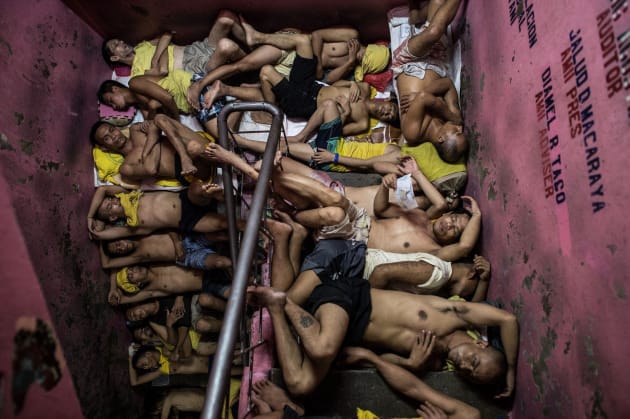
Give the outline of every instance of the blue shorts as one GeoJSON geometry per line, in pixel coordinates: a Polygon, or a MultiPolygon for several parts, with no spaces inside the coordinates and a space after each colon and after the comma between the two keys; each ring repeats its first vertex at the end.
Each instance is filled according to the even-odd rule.
{"type": "Polygon", "coordinates": [[[182,242],[185,252],[185,256],[183,261],[177,261],[178,265],[191,268],[204,270],[206,268],[205,261],[208,256],[216,253],[212,248],[212,242],[206,238],[204,234],[193,234],[184,235],[182,242]]]}

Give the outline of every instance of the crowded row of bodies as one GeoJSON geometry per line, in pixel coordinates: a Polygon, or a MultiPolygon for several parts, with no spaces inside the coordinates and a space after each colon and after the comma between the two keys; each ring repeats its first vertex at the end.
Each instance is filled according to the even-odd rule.
{"type": "MultiPolygon", "coordinates": [[[[453,41],[447,29],[458,15],[460,0],[409,1],[408,24],[412,29],[397,48],[379,44],[362,44],[355,28],[327,28],[308,33],[288,28],[265,34],[231,11],[220,11],[206,39],[186,46],[173,45],[171,32],[133,47],[116,38],[105,41],[102,52],[109,63],[131,68],[128,84],[107,79],[98,90],[99,101],[119,112],[138,108],[142,120],[124,128],[101,119],[90,131],[98,167],[97,151],[117,162],[116,173],[96,189],[87,218],[91,238],[98,243],[103,268],[110,274],[109,304],[122,308],[135,342],[129,347],[129,372],[132,385],[146,384],[164,375],[207,374],[231,286],[233,267],[229,252],[228,224],[218,166],[230,167],[251,184],[259,178],[260,163],[218,145],[217,113],[230,101],[269,102],[279,107],[288,119],[304,123],[278,146],[269,183],[268,212],[260,236],[269,251],[270,284],[248,286],[248,304],[266,309],[271,317],[278,365],[285,385],[281,388],[267,379],[252,383],[250,411],[257,417],[295,417],[306,414],[300,401],[315,391],[334,364],[375,368],[393,389],[418,401],[418,413],[427,418],[480,418],[478,409],[423,383],[423,372],[447,370],[504,399],[513,394],[518,343],[517,317],[484,301],[490,280],[490,262],[474,252],[481,228],[481,212],[474,198],[460,194],[465,186],[467,147],[457,89],[448,73],[448,57],[453,41]],[[331,177],[331,172],[366,171],[383,175],[379,184],[352,188],[331,177]],[[178,191],[159,187],[146,190],[147,181],[160,186],[162,181],[179,184],[178,191]],[[181,122],[181,115],[194,115],[204,131],[181,122]],[[247,84],[233,81],[254,74],[247,84]]],[[[205,393],[202,388],[172,389],[155,412],[167,418],[172,406],[184,411],[201,411],[205,393]]],[[[238,131],[242,113],[233,111],[227,118],[233,148],[260,156],[267,144],[238,131]]],[[[267,116],[252,112],[247,117],[264,126],[267,116]]],[[[241,369],[236,355],[231,370],[236,377],[241,369]]],[[[246,222],[239,218],[237,228],[242,231],[246,222]]]]}

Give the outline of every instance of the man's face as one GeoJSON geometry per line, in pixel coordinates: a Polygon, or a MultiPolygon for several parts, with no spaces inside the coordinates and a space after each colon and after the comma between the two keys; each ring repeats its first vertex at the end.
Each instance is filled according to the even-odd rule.
{"type": "Polygon", "coordinates": [[[127,268],[127,278],[130,283],[138,285],[146,281],[147,277],[147,273],[148,271],[146,267],[140,266],[131,266],[127,268]]]}
{"type": "Polygon", "coordinates": [[[149,315],[149,304],[140,304],[142,305],[135,306],[128,309],[126,313],[128,320],[133,321],[138,321],[146,319],[149,315]]]}
{"type": "Polygon", "coordinates": [[[138,341],[143,343],[147,343],[152,341],[155,336],[155,334],[153,330],[150,326],[144,326],[146,327],[139,328],[135,330],[134,331],[134,338],[138,341]]]}
{"type": "Polygon", "coordinates": [[[463,343],[451,349],[448,354],[448,359],[454,363],[457,373],[468,381],[481,384],[488,384],[495,380],[501,371],[501,366],[497,364],[496,358],[491,356],[490,352],[495,349],[489,348],[487,342],[480,341],[467,343],[463,343]]]}
{"type": "Polygon", "coordinates": [[[122,59],[126,58],[131,57],[134,53],[133,47],[123,41],[119,39],[112,39],[106,42],[106,48],[110,51],[112,61],[117,61],[122,58],[122,59]]]}
{"type": "Polygon", "coordinates": [[[390,122],[395,120],[398,116],[398,107],[394,102],[390,101],[384,101],[379,103],[377,107],[376,112],[378,119],[384,122],[390,122]]]}
{"type": "Polygon", "coordinates": [[[465,214],[448,213],[443,215],[434,222],[433,227],[433,231],[439,243],[446,245],[456,242],[458,240],[469,221],[469,216],[465,214]]]}
{"type": "Polygon", "coordinates": [[[135,245],[133,241],[126,239],[120,239],[118,240],[112,241],[107,244],[109,253],[120,256],[126,255],[132,253],[135,249],[135,245]]]}
{"type": "Polygon", "coordinates": [[[120,130],[120,129],[114,126],[107,123],[102,123],[97,129],[95,133],[95,139],[98,144],[110,151],[120,151],[125,145],[128,139],[120,130]]]}
{"type": "Polygon", "coordinates": [[[120,219],[125,217],[124,210],[120,203],[119,198],[107,196],[103,200],[101,204],[98,209],[97,214],[98,218],[104,221],[114,222],[120,219]]]}
{"type": "Polygon", "coordinates": [[[124,95],[124,90],[117,86],[113,86],[111,89],[112,91],[103,94],[103,99],[105,103],[113,108],[113,109],[121,111],[127,110],[129,108],[130,104],[127,103],[124,95]]]}
{"type": "Polygon", "coordinates": [[[151,370],[155,368],[159,365],[159,353],[154,350],[147,352],[140,357],[136,362],[135,367],[142,370],[151,370]]]}

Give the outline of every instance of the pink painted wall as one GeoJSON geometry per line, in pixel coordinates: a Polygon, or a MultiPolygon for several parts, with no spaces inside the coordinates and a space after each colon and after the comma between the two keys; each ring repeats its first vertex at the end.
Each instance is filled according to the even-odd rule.
{"type": "MultiPolygon", "coordinates": [[[[100,56],[100,37],[57,0],[27,0],[22,2],[0,1],[0,64],[3,70],[0,85],[3,100],[0,115],[0,152],[3,223],[3,258],[1,319],[3,332],[0,345],[3,362],[0,367],[5,379],[3,388],[5,413],[9,412],[10,373],[6,361],[11,358],[15,318],[25,314],[52,318],[86,417],[133,417],[136,409],[128,382],[126,346],[127,333],[120,316],[106,304],[107,282],[99,267],[96,249],[87,239],[85,217],[93,191],[92,167],[88,130],[97,117],[95,91],[99,83],[109,73],[100,56]],[[47,302],[46,308],[36,282],[37,278],[47,302]],[[16,265],[10,271],[7,267],[13,260],[16,265]],[[28,255],[21,251],[25,242],[28,255]],[[13,212],[18,224],[12,224],[13,212]]],[[[27,415],[20,417],[80,417],[66,368],[63,390],[66,402],[42,397],[41,390],[31,389],[27,401],[35,409],[50,409],[51,414],[27,415]],[[58,408],[68,409],[68,415],[51,415],[58,408]]]]}
{"type": "Polygon", "coordinates": [[[483,251],[493,263],[492,297],[499,299],[519,316],[521,327],[521,347],[518,372],[518,386],[512,418],[618,418],[630,416],[630,400],[626,394],[630,380],[624,371],[630,364],[630,336],[624,323],[629,314],[627,275],[630,271],[627,206],[630,202],[627,142],[630,138],[630,86],[622,87],[621,74],[629,69],[630,38],[623,43],[617,38],[630,35],[630,14],[626,2],[599,0],[541,2],[508,0],[500,2],[469,2],[465,51],[464,103],[467,131],[472,141],[470,194],[478,196],[483,213],[483,251]],[[575,74],[574,60],[587,71],[575,74]],[[623,7],[614,16],[614,6],[621,3],[623,7]],[[625,70],[621,64],[624,45],[625,70]]]}

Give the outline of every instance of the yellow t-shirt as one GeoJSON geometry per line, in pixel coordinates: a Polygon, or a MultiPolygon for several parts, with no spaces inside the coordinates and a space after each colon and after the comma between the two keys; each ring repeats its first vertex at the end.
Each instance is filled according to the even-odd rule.
{"type": "MultiPolygon", "coordinates": [[[[143,41],[134,48],[135,56],[132,64],[130,78],[141,75],[144,75],[145,71],[151,68],[151,61],[156,50],[156,46],[147,41],[143,41]]],[[[170,44],[167,48],[168,58],[168,70],[170,74],[174,69],[174,46],[170,44]]]]}
{"type": "Polygon", "coordinates": [[[424,174],[431,183],[435,180],[448,175],[459,172],[466,172],[466,166],[464,158],[453,164],[444,162],[440,157],[435,147],[428,141],[417,146],[411,147],[404,145],[401,150],[402,155],[408,155],[414,158],[424,174]]]}
{"type": "Polygon", "coordinates": [[[191,83],[191,74],[183,70],[174,70],[156,83],[169,92],[172,96],[179,110],[184,113],[190,113],[192,110],[187,100],[187,93],[191,83]]]}

